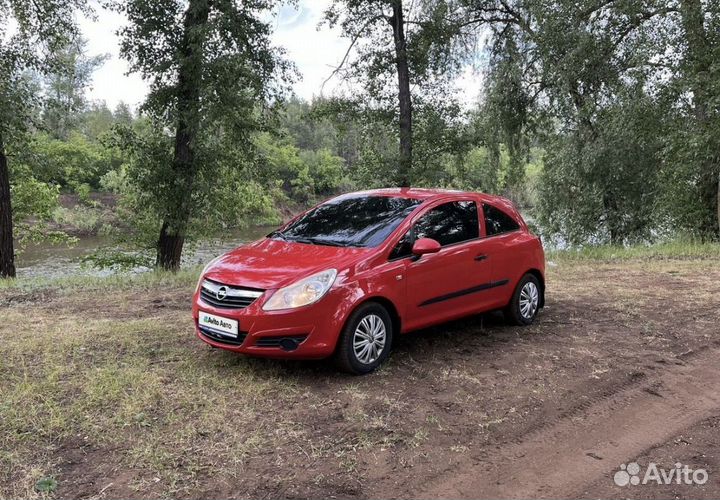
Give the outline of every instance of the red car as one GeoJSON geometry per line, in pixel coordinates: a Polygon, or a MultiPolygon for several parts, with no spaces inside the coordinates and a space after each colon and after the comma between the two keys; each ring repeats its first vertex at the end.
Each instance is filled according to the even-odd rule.
{"type": "Polygon", "coordinates": [[[254,356],[309,359],[334,357],[341,369],[354,373],[370,373],[388,357],[394,336],[464,316],[502,308],[508,321],[522,326],[532,323],[545,300],[544,254],[540,238],[532,234],[511,202],[500,197],[468,192],[406,188],[365,191],[337,196],[303,213],[263,239],[238,248],[210,262],[202,272],[193,301],[193,313],[198,337],[212,346],[254,356]]]}

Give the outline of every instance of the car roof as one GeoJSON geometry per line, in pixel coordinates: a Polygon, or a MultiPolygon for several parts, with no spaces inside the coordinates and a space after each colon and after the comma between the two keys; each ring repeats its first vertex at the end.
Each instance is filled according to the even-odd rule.
{"type": "Polygon", "coordinates": [[[422,200],[425,201],[443,198],[450,196],[465,196],[478,197],[483,201],[499,201],[504,202],[509,201],[499,196],[476,192],[472,192],[459,190],[420,188],[411,188],[386,188],[360,191],[347,193],[340,197],[349,197],[362,195],[367,196],[380,196],[397,197],[422,200]]]}

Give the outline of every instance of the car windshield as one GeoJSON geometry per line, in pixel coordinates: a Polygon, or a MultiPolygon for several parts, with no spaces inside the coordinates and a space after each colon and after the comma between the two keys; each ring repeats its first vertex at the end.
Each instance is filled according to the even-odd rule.
{"type": "Polygon", "coordinates": [[[281,231],[272,232],[269,237],[314,244],[338,246],[373,247],[382,243],[397,227],[422,201],[408,198],[379,196],[350,196],[331,200],[314,208],[293,222],[281,231]]]}

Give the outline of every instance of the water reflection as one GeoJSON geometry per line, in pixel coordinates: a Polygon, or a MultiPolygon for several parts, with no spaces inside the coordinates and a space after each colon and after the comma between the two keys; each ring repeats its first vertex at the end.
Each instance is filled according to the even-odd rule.
{"type": "MultiPolygon", "coordinates": [[[[64,245],[52,245],[45,243],[28,246],[18,258],[16,263],[18,277],[33,277],[54,278],[74,276],[107,276],[119,272],[108,269],[98,269],[82,265],[82,258],[89,255],[98,250],[113,247],[113,239],[103,236],[89,236],[80,238],[77,244],[71,247],[64,245]]],[[[189,251],[185,252],[183,259],[183,266],[192,266],[206,263],[216,256],[226,252],[242,244],[262,238],[276,226],[255,226],[244,229],[229,230],[220,238],[209,239],[200,243],[189,251]]],[[[147,268],[137,268],[126,272],[135,273],[147,271],[147,268]]]]}

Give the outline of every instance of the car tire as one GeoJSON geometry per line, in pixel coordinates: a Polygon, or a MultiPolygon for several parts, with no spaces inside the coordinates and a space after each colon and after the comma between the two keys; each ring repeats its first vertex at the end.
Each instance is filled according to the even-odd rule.
{"type": "Polygon", "coordinates": [[[340,335],[335,355],[335,362],[339,369],[346,372],[359,375],[372,372],[387,359],[393,342],[393,326],[391,318],[386,308],[375,302],[367,302],[356,309],[349,317],[340,335]],[[372,347],[365,347],[372,342],[372,347]]]}
{"type": "Polygon", "coordinates": [[[542,302],[542,288],[536,276],[528,273],[524,275],[516,287],[509,305],[504,309],[504,315],[507,322],[514,325],[522,326],[531,324],[535,320],[542,302]]]}

